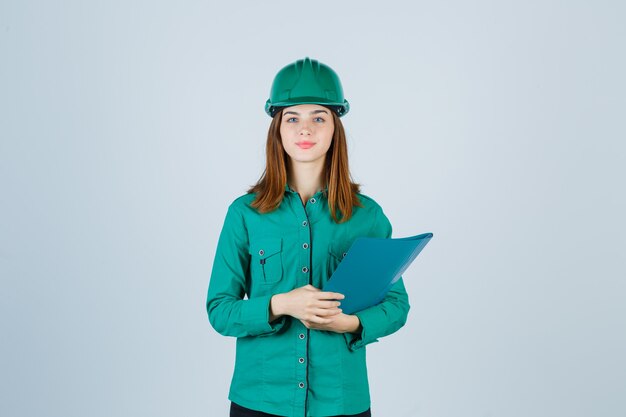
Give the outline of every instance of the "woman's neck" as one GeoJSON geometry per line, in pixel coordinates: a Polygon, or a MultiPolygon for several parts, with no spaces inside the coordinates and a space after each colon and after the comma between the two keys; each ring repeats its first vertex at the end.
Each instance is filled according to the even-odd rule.
{"type": "Polygon", "coordinates": [[[323,188],[322,180],[323,164],[324,160],[322,158],[319,163],[314,162],[304,163],[294,163],[292,162],[289,174],[289,184],[291,188],[299,194],[304,204],[315,194],[323,188]]]}

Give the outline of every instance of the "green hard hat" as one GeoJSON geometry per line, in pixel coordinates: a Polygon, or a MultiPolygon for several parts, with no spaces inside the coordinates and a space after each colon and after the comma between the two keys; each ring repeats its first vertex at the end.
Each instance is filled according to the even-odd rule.
{"type": "Polygon", "coordinates": [[[268,115],[272,117],[283,107],[305,104],[318,104],[330,107],[341,117],[349,111],[349,103],[344,97],[341,83],[337,74],[328,66],[316,60],[306,57],[282,68],[275,77],[271,87],[270,98],[266,101],[265,110],[268,115]]]}

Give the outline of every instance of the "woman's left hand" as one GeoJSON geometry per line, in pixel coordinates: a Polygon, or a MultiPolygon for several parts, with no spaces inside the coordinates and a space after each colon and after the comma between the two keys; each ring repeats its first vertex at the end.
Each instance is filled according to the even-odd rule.
{"type": "Polygon", "coordinates": [[[310,329],[332,331],[338,333],[359,333],[361,330],[361,326],[359,318],[355,315],[349,315],[342,313],[331,316],[332,320],[329,324],[321,324],[300,320],[305,326],[310,329]]]}

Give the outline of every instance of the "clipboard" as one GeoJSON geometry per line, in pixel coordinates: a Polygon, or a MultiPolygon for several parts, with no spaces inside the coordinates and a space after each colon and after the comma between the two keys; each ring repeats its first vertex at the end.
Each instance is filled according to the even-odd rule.
{"type": "Polygon", "coordinates": [[[360,237],[356,239],[332,275],[322,288],[323,291],[337,292],[346,295],[339,306],[344,314],[352,314],[379,303],[383,300],[393,284],[399,280],[402,275],[434,235],[430,232],[418,235],[402,238],[384,238],[360,237]]]}

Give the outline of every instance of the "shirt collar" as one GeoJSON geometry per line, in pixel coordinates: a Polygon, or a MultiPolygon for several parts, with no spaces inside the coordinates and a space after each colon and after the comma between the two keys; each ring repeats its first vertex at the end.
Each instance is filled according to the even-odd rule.
{"type": "MultiPolygon", "coordinates": [[[[285,183],[285,191],[288,192],[296,193],[289,185],[288,183],[285,183]]],[[[326,185],[324,188],[316,193],[314,194],[316,195],[320,193],[324,194],[325,196],[326,192],[327,194],[328,188],[326,185]]]]}

